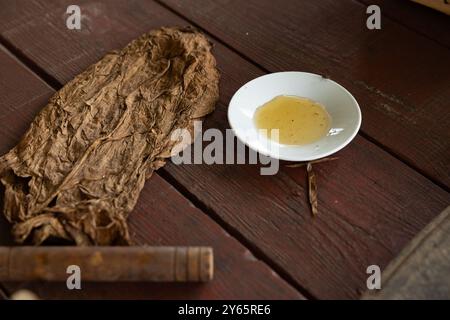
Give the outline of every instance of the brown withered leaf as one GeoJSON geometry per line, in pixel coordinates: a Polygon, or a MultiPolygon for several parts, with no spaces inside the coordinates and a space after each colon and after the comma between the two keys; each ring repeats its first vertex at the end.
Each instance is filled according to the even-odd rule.
{"type": "Polygon", "coordinates": [[[312,164],[310,161],[307,165],[308,182],[308,186],[309,200],[311,208],[313,215],[317,215],[318,213],[318,209],[317,188],[316,177],[313,169],[312,164]]]}
{"type": "Polygon", "coordinates": [[[318,199],[317,188],[316,177],[312,165],[315,164],[337,160],[339,157],[327,157],[307,162],[297,163],[289,165],[286,165],[286,167],[295,168],[307,166],[308,186],[308,196],[311,209],[313,215],[318,215],[318,199]]]}
{"type": "Polygon", "coordinates": [[[135,205],[146,178],[156,169],[163,165],[175,142],[170,139],[172,133],[179,128],[190,128],[194,119],[201,117],[213,111],[218,95],[219,76],[209,42],[203,35],[189,28],[162,28],[150,32],[133,41],[122,50],[110,53],[76,77],[55,94],[35,119],[21,141],[11,150],[0,158],[0,181],[5,187],[3,215],[13,224],[12,232],[17,242],[22,243],[28,239],[37,245],[50,237],[67,239],[79,245],[94,245],[126,244],[130,241],[126,218],[135,205]]]}

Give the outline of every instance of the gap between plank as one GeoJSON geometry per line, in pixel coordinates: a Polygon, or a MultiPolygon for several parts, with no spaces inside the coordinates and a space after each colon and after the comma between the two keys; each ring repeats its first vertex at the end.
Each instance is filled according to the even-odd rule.
{"type": "Polygon", "coordinates": [[[15,46],[2,36],[0,34],[0,46],[2,46],[4,51],[16,61],[25,68],[32,73],[38,76],[45,83],[51,88],[57,91],[62,88],[62,86],[57,79],[50,75],[43,69],[29,58],[19,49],[15,47],[15,46]]]}
{"type": "MultiPolygon", "coordinates": [[[[248,250],[258,259],[269,267],[277,276],[295,289],[307,299],[312,300],[318,300],[305,289],[297,284],[298,283],[280,267],[273,263],[270,258],[265,255],[262,251],[245,239],[245,238],[240,232],[229,225],[217,214],[208,208],[167,172],[161,169],[154,172],[174,188],[179,193],[207,216],[215,222],[232,237],[248,250]]],[[[60,90],[63,86],[57,79],[53,77],[31,60],[4,38],[0,35],[0,49],[2,49],[15,60],[55,91],[60,90]]],[[[8,299],[8,292],[0,282],[0,298],[8,299]]]]}
{"type": "Polygon", "coordinates": [[[430,181],[448,193],[450,192],[450,188],[443,183],[433,177],[428,175],[425,171],[411,162],[407,159],[403,159],[402,157],[398,155],[390,148],[372,137],[365,132],[360,129],[359,135],[371,143],[375,145],[395,158],[430,181]]]}
{"type": "MultiPolygon", "coordinates": [[[[421,175],[445,191],[450,193],[450,188],[443,183],[437,180],[425,172],[420,168],[407,159],[398,154],[380,141],[379,141],[372,137],[362,129],[357,133],[363,138],[401,162],[408,167],[421,175]]],[[[194,21],[185,16],[166,4],[158,0],[153,0],[158,4],[164,8],[170,11],[186,21],[196,28],[200,30],[211,38],[218,42],[246,61],[255,66],[265,73],[273,73],[265,67],[254,61],[249,57],[243,53],[233,47],[218,37],[212,34],[208,31],[203,28],[194,21]]]]}

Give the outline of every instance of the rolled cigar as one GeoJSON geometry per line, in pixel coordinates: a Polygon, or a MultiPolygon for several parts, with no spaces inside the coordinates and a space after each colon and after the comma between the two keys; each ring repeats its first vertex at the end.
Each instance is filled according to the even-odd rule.
{"type": "Polygon", "coordinates": [[[173,282],[204,282],[213,279],[213,250],[209,247],[120,247],[94,246],[90,247],[58,246],[36,247],[18,246],[16,247],[0,247],[0,281],[30,281],[34,280],[55,281],[65,281],[72,274],[67,267],[74,265],[80,268],[81,281],[97,281],[101,282],[126,281],[173,282]]]}

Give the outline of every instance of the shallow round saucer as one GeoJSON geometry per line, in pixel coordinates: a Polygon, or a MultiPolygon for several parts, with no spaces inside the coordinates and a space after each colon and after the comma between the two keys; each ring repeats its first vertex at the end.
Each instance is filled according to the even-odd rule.
{"type": "Polygon", "coordinates": [[[309,161],[328,156],[342,149],[355,137],[360,127],[362,118],[360,109],[356,100],[344,87],[333,81],[316,74],[301,72],[280,72],[265,75],[257,78],[245,84],[235,93],[230,102],[228,110],[228,119],[231,127],[238,138],[252,149],[265,155],[282,160],[297,161],[309,161]],[[259,134],[254,122],[254,114],[257,108],[279,95],[287,95],[305,97],[313,100],[323,105],[331,117],[331,128],[327,135],[319,140],[307,145],[283,145],[268,139],[264,134],[259,134]]]}

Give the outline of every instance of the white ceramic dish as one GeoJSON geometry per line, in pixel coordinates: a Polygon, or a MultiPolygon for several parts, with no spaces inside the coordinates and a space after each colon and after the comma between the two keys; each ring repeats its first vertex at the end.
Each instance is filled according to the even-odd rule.
{"type": "Polygon", "coordinates": [[[292,161],[309,161],[331,155],[346,146],[356,136],[361,124],[361,111],[356,100],[344,87],[333,81],[316,74],[301,72],[279,72],[265,75],[248,82],[235,93],[230,102],[228,110],[228,119],[231,127],[238,138],[252,149],[270,157],[292,161]],[[331,116],[331,128],[327,136],[311,144],[298,146],[279,144],[258,133],[253,117],[256,109],[278,95],[291,95],[309,98],[322,104],[331,116]]]}

